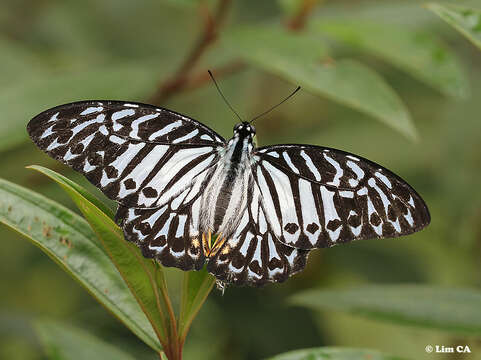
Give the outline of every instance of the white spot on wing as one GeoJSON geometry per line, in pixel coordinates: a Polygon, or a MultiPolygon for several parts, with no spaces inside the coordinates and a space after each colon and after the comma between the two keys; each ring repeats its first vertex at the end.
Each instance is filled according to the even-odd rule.
{"type": "Polygon", "coordinates": [[[342,225],[340,225],[337,229],[333,231],[327,228],[327,226],[331,220],[341,220],[336,210],[335,205],[333,200],[335,193],[330,191],[324,186],[320,186],[322,200],[324,212],[325,228],[333,242],[337,241],[341,231],[342,225]]]}
{"type": "Polygon", "coordinates": [[[413,197],[410,195],[410,198],[408,202],[414,209],[415,205],[413,197]]]}
{"type": "Polygon", "coordinates": [[[182,121],[180,120],[178,120],[174,122],[167,125],[161,129],[153,133],[149,136],[148,140],[151,141],[157,138],[158,137],[165,135],[179,127],[182,126],[182,121]]]}
{"type": "Polygon", "coordinates": [[[346,164],[347,166],[351,168],[356,175],[357,177],[357,179],[349,179],[349,184],[353,187],[357,186],[358,185],[360,180],[363,179],[363,178],[365,174],[363,170],[355,163],[351,161],[347,161],[346,164]]]}
{"type": "Polygon", "coordinates": [[[404,214],[405,219],[406,219],[410,226],[413,226],[414,222],[414,220],[412,216],[411,212],[409,208],[406,208],[408,212],[405,216],[404,214]]]}
{"type": "Polygon", "coordinates": [[[343,171],[339,163],[327,155],[325,151],[323,154],[324,157],[329,163],[335,167],[336,173],[333,180],[327,184],[331,184],[335,186],[339,186],[340,184],[340,178],[342,177],[343,173],[343,171]]]}
{"type": "Polygon", "coordinates": [[[269,222],[272,227],[274,232],[277,236],[281,236],[281,226],[279,222],[277,217],[275,208],[272,197],[265,178],[263,174],[260,166],[258,166],[257,171],[257,176],[260,189],[262,194],[262,198],[263,198],[266,211],[269,222]]]}
{"type": "Polygon", "coordinates": [[[392,185],[388,178],[385,175],[378,171],[378,172],[375,173],[375,176],[379,178],[389,189],[392,189],[392,185]]]}
{"type": "Polygon", "coordinates": [[[177,238],[179,238],[184,236],[185,226],[187,218],[187,215],[180,215],[178,216],[179,222],[175,236],[177,238]]]}
{"type": "Polygon", "coordinates": [[[131,162],[134,158],[145,145],[145,143],[130,143],[128,146],[127,150],[119,156],[112,162],[109,164],[114,167],[118,170],[119,177],[122,174],[125,169],[131,162]]]}
{"type": "MultiPolygon", "coordinates": [[[[149,120],[156,118],[161,114],[159,113],[153,113],[155,114],[150,114],[142,116],[137,119],[133,121],[132,120],[131,127],[132,129],[129,135],[130,137],[135,138],[139,138],[138,136],[138,132],[140,124],[149,120]]],[[[129,110],[125,110],[123,111],[127,111],[129,110]]],[[[129,111],[133,111],[135,110],[131,110],[129,111]]]]}
{"type": "Polygon", "coordinates": [[[54,134],[54,132],[52,130],[53,126],[55,126],[55,124],[46,129],[44,133],[41,135],[40,139],[42,139],[48,137],[50,135],[54,134]]]}
{"type": "Polygon", "coordinates": [[[292,162],[287,152],[285,150],[282,154],[284,159],[292,171],[296,173],[297,174],[299,174],[299,171],[292,162]]]}
{"type": "MultiPolygon", "coordinates": [[[[278,197],[282,219],[282,224],[284,226],[290,223],[299,224],[296,211],[293,194],[292,193],[291,185],[289,177],[265,160],[262,163],[267,171],[268,171],[273,181],[278,197]]],[[[292,243],[297,241],[300,231],[299,227],[293,235],[284,229],[283,230],[283,235],[287,243],[292,243]]]]}
{"type": "Polygon", "coordinates": [[[160,216],[164,213],[167,208],[167,206],[165,206],[156,211],[148,218],[143,221],[149,223],[149,224],[152,228],[160,216]]]}
{"type": "Polygon", "coordinates": [[[198,131],[200,130],[196,129],[194,130],[182,137],[176,139],[171,142],[174,144],[176,144],[185,141],[194,137],[200,132],[198,131]]]}
{"type": "Polygon", "coordinates": [[[89,114],[103,111],[103,107],[99,106],[100,107],[89,107],[85,109],[85,110],[80,113],[80,115],[87,115],[89,114]]]}
{"type": "Polygon", "coordinates": [[[117,136],[113,135],[112,134],[109,138],[110,141],[116,144],[122,145],[123,144],[127,141],[126,140],[117,136]]]}
{"type": "MultiPolygon", "coordinates": [[[[360,235],[362,227],[362,217],[361,220],[361,224],[356,227],[349,225],[350,228],[354,236],[358,237],[360,235]]],[[[350,217],[358,215],[354,210],[350,210],[350,212],[348,216],[348,221],[350,218],[350,217]]]]}
{"type": "Polygon", "coordinates": [[[59,112],[56,113],[52,116],[51,117],[48,121],[48,122],[57,121],[58,119],[59,112]]]}
{"type": "Polygon", "coordinates": [[[312,173],[315,177],[316,181],[320,181],[321,180],[321,176],[318,170],[315,166],[310,156],[306,154],[304,150],[301,150],[300,155],[305,159],[306,163],[307,166],[312,173]]]}
{"type": "Polygon", "coordinates": [[[318,240],[320,231],[321,231],[320,221],[317,215],[317,211],[313,194],[312,188],[309,182],[303,179],[299,179],[299,193],[301,206],[301,210],[303,222],[303,229],[304,233],[308,238],[311,244],[314,245],[318,240]],[[308,225],[314,223],[319,227],[313,234],[307,230],[308,225]]]}
{"type": "Polygon", "coordinates": [[[209,141],[213,141],[214,139],[208,135],[206,134],[202,134],[204,135],[201,135],[200,139],[209,141]]]}

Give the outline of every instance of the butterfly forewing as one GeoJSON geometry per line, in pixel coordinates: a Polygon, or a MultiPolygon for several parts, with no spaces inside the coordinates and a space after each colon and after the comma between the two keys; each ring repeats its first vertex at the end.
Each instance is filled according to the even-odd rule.
{"type": "Polygon", "coordinates": [[[192,119],[168,110],[144,104],[127,103],[116,101],[87,101],[68,104],[51,109],[36,116],[28,125],[29,134],[37,145],[53,157],[81,172],[110,198],[126,206],[147,208],[161,206],[173,196],[189,185],[195,177],[204,172],[217,161],[216,147],[224,145],[224,140],[212,130],[192,119]]]}
{"type": "Polygon", "coordinates": [[[430,222],[429,212],[423,200],[405,181],[386,169],[370,161],[349,153],[333,149],[313,146],[297,145],[278,145],[257,149],[256,154],[258,160],[253,170],[256,182],[260,189],[270,224],[277,238],[285,244],[303,249],[321,248],[358,239],[393,237],[404,235],[420,230],[430,222]]]}

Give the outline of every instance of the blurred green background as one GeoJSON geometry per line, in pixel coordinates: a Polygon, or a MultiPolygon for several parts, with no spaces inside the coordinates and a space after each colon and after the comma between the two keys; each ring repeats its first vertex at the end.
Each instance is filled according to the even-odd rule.
{"type": "MultiPolygon", "coordinates": [[[[285,299],[301,290],[315,288],[344,288],[360,284],[411,283],[477,288],[481,285],[480,261],[481,241],[481,120],[481,51],[417,1],[326,1],[315,4],[297,38],[283,40],[275,35],[261,37],[264,26],[283,30],[296,13],[299,1],[232,1],[219,31],[220,40],[207,49],[191,74],[202,74],[242,58],[245,64],[227,76],[219,76],[218,81],[230,103],[246,118],[259,114],[288,94],[298,83],[305,88],[287,103],[256,122],[258,145],[281,143],[306,143],[333,147],[352,152],[382,164],[407,180],[425,199],[433,216],[431,226],[419,233],[398,239],[370,240],[312,252],[306,270],[282,284],[269,285],[262,289],[228,288],[224,296],[214,290],[194,323],[185,347],[185,359],[260,359],[293,349],[328,345],[370,348],[413,359],[462,358],[455,354],[425,354],[426,344],[470,344],[473,354],[464,358],[481,357],[480,340],[432,330],[381,322],[339,312],[315,312],[299,307],[288,306],[285,299]],[[310,57],[329,69],[349,58],[372,72],[382,91],[370,93],[376,86],[366,82],[361,73],[337,74],[324,90],[322,81],[301,73],[293,56],[310,57]],[[433,60],[438,61],[439,73],[410,68],[402,61],[415,62],[424,56],[418,47],[404,47],[403,34],[418,31],[433,60]],[[256,47],[272,47],[275,54],[292,40],[292,46],[278,64],[256,47]],[[387,98],[394,102],[390,114],[368,110],[387,98]],[[389,31],[370,30],[381,24],[389,31]]],[[[202,32],[204,12],[217,6],[215,1],[95,0],[1,0],[0,5],[0,176],[39,192],[77,211],[59,187],[38,173],[23,168],[29,164],[48,166],[95,191],[81,176],[43,154],[28,140],[25,127],[31,116],[60,103],[92,98],[148,101],[162,81],[171,77],[202,32]]],[[[155,359],[155,354],[108,313],[50,259],[18,234],[0,225],[0,359],[46,359],[31,322],[39,318],[53,319],[85,329],[140,359],[155,359]]],[[[210,82],[202,82],[202,86],[177,93],[158,104],[195,118],[229,138],[236,120],[210,82]]],[[[478,6],[478,1],[454,1],[459,4],[478,6]]],[[[174,280],[178,271],[170,271],[174,280]]]]}

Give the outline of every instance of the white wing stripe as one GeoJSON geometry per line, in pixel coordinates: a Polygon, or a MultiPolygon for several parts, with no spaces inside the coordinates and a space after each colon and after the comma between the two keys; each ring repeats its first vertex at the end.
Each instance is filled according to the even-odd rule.
{"type": "Polygon", "coordinates": [[[261,166],[257,166],[257,176],[259,183],[259,185],[266,210],[267,216],[275,234],[279,237],[281,234],[281,226],[277,218],[275,207],[273,201],[272,195],[271,195],[265,178],[262,173],[261,166]]]}
{"type": "MultiPolygon", "coordinates": [[[[268,162],[264,161],[263,164],[265,168],[269,173],[273,180],[279,201],[280,208],[282,216],[282,225],[285,226],[292,223],[299,224],[298,220],[290,181],[289,177],[268,162]]],[[[296,241],[299,234],[300,229],[298,228],[292,233],[289,232],[283,227],[283,236],[288,241],[296,241]]]]}
{"type": "Polygon", "coordinates": [[[315,202],[313,195],[313,190],[310,183],[303,179],[299,179],[299,191],[301,208],[303,223],[303,230],[309,239],[309,240],[313,246],[318,240],[321,229],[320,221],[317,216],[317,212],[315,202]],[[318,226],[318,229],[313,233],[312,233],[306,229],[310,224],[314,224],[318,226]]]}
{"type": "Polygon", "coordinates": [[[336,210],[333,200],[335,193],[328,190],[324,186],[320,186],[321,194],[323,205],[325,223],[324,224],[326,230],[329,234],[331,240],[335,242],[338,239],[342,225],[341,225],[334,231],[327,228],[330,221],[335,220],[341,220],[336,210]]]}
{"type": "Polygon", "coordinates": [[[312,160],[309,155],[306,154],[304,150],[301,150],[300,155],[305,159],[306,163],[307,166],[312,173],[315,177],[316,181],[321,181],[321,176],[319,172],[315,166],[312,160]]]}

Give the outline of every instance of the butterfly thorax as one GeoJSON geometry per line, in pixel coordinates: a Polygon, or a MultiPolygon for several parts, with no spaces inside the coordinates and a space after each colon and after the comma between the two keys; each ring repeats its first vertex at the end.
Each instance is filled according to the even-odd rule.
{"type": "MultiPolygon", "coordinates": [[[[220,160],[208,178],[204,193],[203,193],[201,209],[201,216],[199,224],[201,233],[219,235],[219,241],[223,241],[232,236],[240,220],[240,216],[247,205],[247,196],[249,189],[252,185],[251,166],[252,152],[254,148],[253,141],[255,134],[255,129],[247,123],[240,123],[234,129],[234,136],[229,140],[225,146],[218,149],[220,160]]],[[[209,254],[213,255],[213,251],[209,251],[209,254]]]]}

